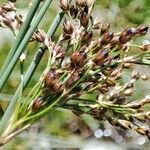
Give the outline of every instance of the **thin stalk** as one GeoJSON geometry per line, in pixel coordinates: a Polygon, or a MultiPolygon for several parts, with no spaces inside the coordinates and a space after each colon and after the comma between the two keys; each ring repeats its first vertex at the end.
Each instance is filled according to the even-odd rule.
{"type": "Polygon", "coordinates": [[[26,33],[30,26],[30,24],[32,20],[35,15],[40,3],[41,3],[41,0],[34,0],[30,10],[29,11],[25,20],[18,34],[15,42],[9,53],[3,66],[0,72],[0,77],[1,77],[3,73],[6,69],[12,58],[20,44],[20,43],[24,37],[26,33]]]}
{"type": "Polygon", "coordinates": [[[61,100],[63,99],[66,94],[67,94],[77,85],[87,76],[87,74],[91,68],[89,68],[79,80],[68,90],[64,90],[61,96],[57,99],[48,107],[42,111],[28,118],[25,118],[25,120],[21,120],[24,122],[30,120],[34,118],[36,121],[36,118],[41,118],[43,116],[54,106],[61,100]]]}
{"type": "MultiPolygon", "coordinates": [[[[34,72],[35,72],[35,71],[43,56],[47,48],[46,46],[41,46],[38,50],[34,57],[32,62],[31,63],[27,71],[24,76],[23,86],[23,90],[24,90],[32,77],[34,72]]],[[[0,134],[1,134],[5,127],[12,114],[15,107],[16,102],[19,96],[20,91],[22,87],[21,88],[21,84],[20,84],[13,97],[1,120],[0,125],[0,134]]],[[[63,18],[64,14],[63,12],[59,12],[56,16],[47,34],[49,38],[53,37],[53,36],[55,33],[59,25],[63,18]]]]}
{"type": "Polygon", "coordinates": [[[14,132],[6,137],[0,138],[0,146],[2,146],[10,141],[12,138],[20,133],[31,126],[30,124],[28,125],[27,125],[24,127],[14,132]]]}
{"type": "Polygon", "coordinates": [[[33,23],[25,36],[23,40],[20,44],[20,45],[17,50],[17,51],[13,57],[12,58],[7,68],[3,74],[0,81],[0,91],[1,91],[4,85],[8,79],[17,62],[18,60],[18,59],[28,43],[32,35],[36,29],[43,17],[52,1],[53,0],[46,0],[43,6],[37,16],[36,18],[35,16],[33,23]]]}

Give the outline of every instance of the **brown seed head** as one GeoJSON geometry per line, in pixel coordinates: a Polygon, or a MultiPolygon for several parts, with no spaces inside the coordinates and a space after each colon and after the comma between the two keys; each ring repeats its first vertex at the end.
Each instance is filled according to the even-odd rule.
{"type": "Polygon", "coordinates": [[[136,30],[136,34],[141,35],[145,35],[147,33],[148,29],[148,27],[141,25],[137,27],[136,30]]]}
{"type": "Polygon", "coordinates": [[[7,14],[3,14],[2,13],[3,19],[4,17],[3,22],[5,25],[6,26],[10,28],[13,28],[13,21],[11,17],[6,15],[7,14]]]}
{"type": "Polygon", "coordinates": [[[70,13],[73,18],[76,18],[79,11],[78,8],[73,5],[72,7],[71,5],[70,12],[70,13]]]}
{"type": "Polygon", "coordinates": [[[7,2],[9,3],[5,3],[0,6],[6,11],[12,11],[16,10],[13,3],[7,2]]]}
{"type": "Polygon", "coordinates": [[[57,74],[55,70],[52,70],[48,72],[45,76],[45,86],[48,87],[53,85],[56,84],[58,78],[57,74]]]}
{"type": "Polygon", "coordinates": [[[84,44],[89,43],[93,36],[93,35],[92,31],[88,31],[90,32],[86,31],[83,33],[82,42],[84,44]]]}
{"type": "Polygon", "coordinates": [[[39,30],[39,29],[33,34],[32,39],[33,40],[35,40],[39,42],[44,43],[46,38],[47,38],[47,36],[43,30],[39,30]]]}
{"type": "Polygon", "coordinates": [[[102,24],[101,27],[101,35],[103,35],[106,31],[107,33],[110,27],[110,24],[106,25],[102,24]]]}
{"type": "Polygon", "coordinates": [[[149,130],[144,127],[139,127],[135,129],[139,134],[144,135],[148,134],[149,132],[149,130]]]}
{"type": "Polygon", "coordinates": [[[125,129],[130,129],[131,127],[131,122],[124,120],[118,119],[118,122],[121,127],[125,129]]]}
{"type": "Polygon", "coordinates": [[[34,112],[38,110],[43,106],[45,105],[45,102],[44,102],[42,97],[37,97],[39,98],[35,99],[32,105],[32,109],[34,112]]]}
{"type": "Polygon", "coordinates": [[[74,30],[74,26],[73,25],[69,20],[65,20],[63,24],[63,28],[64,32],[68,34],[72,34],[74,30]]]}
{"type": "Polygon", "coordinates": [[[70,59],[73,66],[82,66],[84,63],[87,57],[87,56],[86,52],[82,51],[74,51],[76,52],[72,52],[74,53],[72,54],[70,59]]]}
{"type": "Polygon", "coordinates": [[[150,44],[145,44],[147,45],[143,45],[141,49],[145,51],[150,51],[150,44]]]}
{"type": "Polygon", "coordinates": [[[109,86],[115,86],[116,85],[115,81],[111,80],[113,79],[107,78],[105,81],[105,83],[109,86]]]}
{"type": "Polygon", "coordinates": [[[132,78],[138,80],[140,76],[139,73],[139,72],[134,71],[132,74],[132,78]]]}
{"type": "Polygon", "coordinates": [[[69,4],[68,0],[60,0],[59,3],[60,8],[64,11],[66,12],[69,11],[69,4]]]}
{"type": "Polygon", "coordinates": [[[101,44],[104,45],[110,43],[110,41],[111,41],[113,37],[113,33],[111,32],[107,32],[103,34],[103,39],[102,37],[101,44]]]}
{"type": "Polygon", "coordinates": [[[98,52],[93,60],[93,62],[97,65],[102,65],[105,61],[105,60],[108,56],[108,51],[106,50],[102,50],[104,51],[100,51],[98,52]]]}
{"type": "Polygon", "coordinates": [[[119,40],[120,45],[121,44],[124,44],[132,39],[132,38],[135,34],[136,33],[136,29],[132,28],[124,30],[120,35],[119,40]]]}
{"type": "Polygon", "coordinates": [[[89,18],[87,14],[88,13],[82,12],[81,11],[80,21],[81,25],[85,28],[87,28],[89,22],[89,18]]]}
{"type": "Polygon", "coordinates": [[[75,1],[77,6],[82,7],[84,7],[86,2],[86,0],[77,0],[75,1]]]}
{"type": "Polygon", "coordinates": [[[125,90],[124,94],[127,96],[131,96],[133,93],[133,88],[129,88],[125,90]]]}

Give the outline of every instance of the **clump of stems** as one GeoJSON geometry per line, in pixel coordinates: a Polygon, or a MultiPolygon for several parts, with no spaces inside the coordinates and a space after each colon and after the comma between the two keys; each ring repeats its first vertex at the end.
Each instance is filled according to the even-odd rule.
{"type": "Polygon", "coordinates": [[[75,114],[79,116],[85,113],[89,114],[99,121],[106,120],[115,127],[118,126],[125,130],[134,130],[140,134],[150,138],[150,129],[144,125],[148,123],[150,119],[150,112],[145,110],[145,105],[150,103],[150,96],[146,95],[143,99],[130,102],[129,99],[134,92],[135,83],[139,80],[142,79],[146,81],[149,77],[143,74],[142,75],[137,72],[133,71],[130,77],[130,81],[126,83],[121,82],[124,70],[128,69],[132,70],[134,64],[143,65],[150,65],[150,44],[142,45],[135,45],[133,46],[141,51],[139,53],[131,55],[130,51],[132,50],[132,39],[145,35],[149,28],[142,25],[135,28],[129,28],[125,29],[119,33],[112,32],[109,24],[104,26],[104,23],[100,20],[96,20],[90,15],[94,5],[94,1],[79,1],[77,0],[71,4],[66,0],[60,0],[59,6],[64,12],[66,17],[63,24],[63,31],[58,41],[53,41],[42,29],[36,29],[30,38],[30,42],[35,41],[42,43],[49,53],[48,63],[39,80],[24,101],[22,101],[21,97],[18,97],[16,104],[8,124],[5,128],[6,130],[2,133],[0,141],[5,141],[7,142],[13,137],[32,125],[48,113],[52,109],[59,107],[71,110],[75,114]],[[141,125],[144,122],[143,127],[141,125]]]}

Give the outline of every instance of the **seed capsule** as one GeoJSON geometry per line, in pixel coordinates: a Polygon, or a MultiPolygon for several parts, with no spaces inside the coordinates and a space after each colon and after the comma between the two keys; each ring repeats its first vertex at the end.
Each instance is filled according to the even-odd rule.
{"type": "Polygon", "coordinates": [[[14,4],[9,2],[10,3],[5,3],[1,5],[4,10],[7,11],[14,11],[15,9],[14,4]]]}
{"type": "Polygon", "coordinates": [[[133,35],[135,35],[136,31],[136,29],[132,28],[131,29],[127,29],[125,30],[120,34],[119,41],[120,44],[124,44],[132,39],[133,35]]]}
{"type": "Polygon", "coordinates": [[[59,4],[61,9],[66,12],[69,10],[69,4],[68,0],[60,0],[59,4]]]}
{"type": "Polygon", "coordinates": [[[140,75],[139,76],[139,72],[135,72],[135,70],[132,74],[132,78],[138,80],[140,75]]]}
{"type": "Polygon", "coordinates": [[[48,87],[53,85],[56,84],[57,80],[57,74],[55,70],[52,70],[48,72],[45,76],[45,86],[48,87]]]}
{"type": "Polygon", "coordinates": [[[42,43],[44,43],[47,36],[46,35],[44,31],[42,30],[38,30],[33,34],[32,39],[42,43]]]}
{"type": "Polygon", "coordinates": [[[143,45],[142,50],[147,51],[149,50],[150,52],[150,44],[146,44],[148,45],[143,45]]]}
{"type": "Polygon", "coordinates": [[[71,5],[70,12],[70,13],[73,18],[76,18],[79,11],[78,8],[73,5],[72,7],[71,5]]]}
{"type": "Polygon", "coordinates": [[[81,25],[85,28],[87,28],[89,22],[89,18],[87,14],[84,12],[82,12],[80,17],[80,21],[81,25]]]}
{"type": "Polygon", "coordinates": [[[149,132],[149,130],[145,128],[141,127],[138,127],[136,130],[139,134],[144,135],[148,134],[149,132]]]}
{"type": "Polygon", "coordinates": [[[108,32],[109,28],[110,28],[110,24],[106,25],[102,24],[101,29],[101,35],[102,35],[107,32],[108,32]]]}
{"type": "Polygon", "coordinates": [[[127,96],[131,96],[133,93],[133,88],[128,88],[130,89],[125,90],[124,94],[127,96]]]}
{"type": "Polygon", "coordinates": [[[121,126],[122,128],[126,129],[130,129],[131,127],[131,122],[124,120],[119,119],[118,122],[121,126]]]}
{"type": "Polygon", "coordinates": [[[103,45],[107,44],[111,41],[113,37],[113,33],[111,32],[106,32],[103,36],[102,40],[101,41],[102,46],[103,45]]]}
{"type": "Polygon", "coordinates": [[[63,28],[64,32],[68,34],[72,34],[74,30],[74,28],[71,22],[67,20],[65,20],[63,24],[63,28]]]}
{"type": "Polygon", "coordinates": [[[77,66],[82,66],[84,63],[87,57],[87,54],[83,51],[74,51],[76,52],[72,52],[74,53],[72,54],[70,59],[72,64],[72,65],[77,66]]]}
{"type": "Polygon", "coordinates": [[[37,97],[39,98],[35,99],[32,105],[32,109],[34,112],[38,110],[43,106],[45,105],[45,102],[44,102],[42,97],[37,97]]]}
{"type": "Polygon", "coordinates": [[[132,64],[130,63],[124,63],[123,66],[125,68],[131,68],[132,64]]]}
{"type": "Polygon", "coordinates": [[[77,0],[75,1],[77,6],[81,7],[85,7],[84,6],[86,2],[85,0],[77,0]]]}
{"type": "Polygon", "coordinates": [[[115,86],[116,85],[115,81],[111,80],[113,79],[107,78],[105,81],[105,83],[109,86],[115,86]]]}
{"type": "Polygon", "coordinates": [[[141,24],[138,28],[137,26],[136,33],[136,34],[143,35],[145,35],[147,33],[148,29],[149,28],[142,25],[141,24]]]}
{"type": "Polygon", "coordinates": [[[107,50],[103,50],[103,51],[98,52],[93,60],[93,62],[97,65],[102,65],[107,57],[108,57],[108,51],[107,50]]]}
{"type": "Polygon", "coordinates": [[[84,44],[90,42],[91,38],[92,40],[93,35],[92,31],[88,32],[86,30],[83,34],[82,40],[82,44],[84,44]]]}
{"type": "Polygon", "coordinates": [[[140,77],[144,80],[147,80],[148,78],[148,76],[147,75],[143,75],[140,77]]]}
{"type": "Polygon", "coordinates": [[[53,94],[60,93],[62,90],[62,85],[60,83],[56,83],[53,85],[49,85],[51,86],[46,87],[44,92],[46,92],[48,94],[53,94]]]}
{"type": "Polygon", "coordinates": [[[74,72],[68,80],[66,84],[66,86],[68,89],[71,85],[72,87],[72,84],[76,81],[78,81],[76,80],[80,77],[79,76],[78,72],[74,72]]]}

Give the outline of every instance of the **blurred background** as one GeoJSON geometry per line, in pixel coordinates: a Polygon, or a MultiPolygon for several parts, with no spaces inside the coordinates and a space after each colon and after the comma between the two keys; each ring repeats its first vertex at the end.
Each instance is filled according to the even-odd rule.
{"type": "MultiPolygon", "coordinates": [[[[18,136],[9,143],[10,144],[5,145],[4,149],[37,149],[57,149],[61,148],[91,150],[105,150],[109,148],[111,150],[124,150],[128,149],[133,150],[148,150],[150,146],[148,139],[135,133],[132,131],[126,132],[120,129],[115,129],[106,122],[102,123],[97,122],[91,117],[87,115],[83,115],[82,118],[78,118],[69,111],[62,109],[55,110],[51,110],[48,115],[41,120],[28,130],[18,136]]],[[[93,17],[99,19],[103,19],[107,23],[111,23],[112,30],[117,32],[122,30],[127,27],[135,27],[141,24],[149,26],[150,24],[150,0],[97,0],[93,12],[93,17]]],[[[0,95],[0,103],[3,108],[0,108],[0,117],[1,119],[3,112],[1,111],[6,109],[9,101],[13,95],[20,81],[20,68],[19,63],[15,68],[6,85],[0,95]]],[[[1,68],[14,41],[15,40],[11,31],[7,29],[0,28],[0,68],[1,68]]],[[[43,20],[40,26],[46,33],[55,16],[59,10],[58,5],[58,1],[54,1],[50,7],[43,20]]],[[[144,84],[141,80],[136,85],[136,91],[130,100],[139,99],[150,93],[150,81],[146,81],[144,84]]],[[[40,75],[45,68],[46,64],[47,55],[45,55],[42,60],[37,70],[28,86],[23,95],[25,97],[37,81],[40,75]]],[[[36,51],[39,46],[40,45],[32,41],[25,50],[27,54],[27,61],[25,61],[25,66],[24,71],[27,69],[36,51]]],[[[19,8],[20,13],[27,13],[27,9],[29,4],[32,0],[18,0],[15,6],[19,8]]],[[[150,31],[145,37],[141,37],[134,41],[136,45],[137,44],[142,44],[143,40],[145,39],[150,41],[150,31]]],[[[135,69],[146,74],[150,74],[150,69],[146,67],[139,68],[139,66],[135,66],[134,70],[135,69]]],[[[53,40],[57,40],[60,34],[61,30],[61,25],[53,38],[53,40]]],[[[129,72],[124,73],[124,82],[128,81],[129,72]]],[[[0,0],[0,4],[8,1],[6,0],[0,0]]]]}

